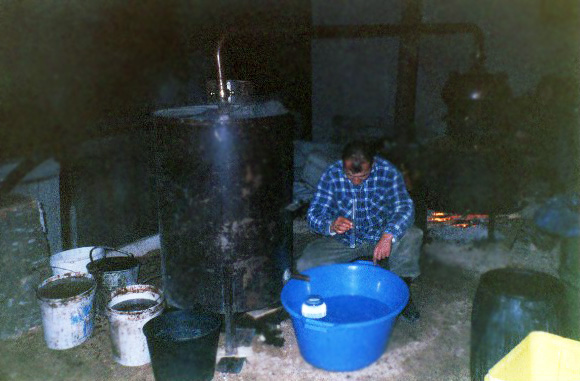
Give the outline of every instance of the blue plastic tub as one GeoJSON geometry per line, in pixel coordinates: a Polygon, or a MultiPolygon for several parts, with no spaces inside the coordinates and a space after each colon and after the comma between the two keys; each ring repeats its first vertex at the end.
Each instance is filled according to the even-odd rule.
{"type": "Polygon", "coordinates": [[[310,276],[310,282],[292,279],[284,286],[281,296],[282,304],[291,316],[301,355],[309,363],[316,367],[331,371],[351,371],[363,368],[371,364],[379,358],[385,350],[396,318],[408,303],[409,291],[405,282],[393,273],[364,260],[353,263],[328,265],[309,269],[302,273],[310,276]],[[327,305],[327,315],[320,319],[304,318],[301,313],[302,303],[311,295],[320,295],[327,305]]]}

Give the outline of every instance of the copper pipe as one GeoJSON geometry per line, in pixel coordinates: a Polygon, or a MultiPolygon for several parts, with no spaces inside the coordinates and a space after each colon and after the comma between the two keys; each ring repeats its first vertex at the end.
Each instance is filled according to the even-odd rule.
{"type": "Polygon", "coordinates": [[[226,95],[225,80],[224,82],[221,60],[221,50],[225,40],[228,34],[224,34],[218,42],[217,47],[216,53],[217,73],[217,81],[218,85],[219,99],[222,104],[227,102],[226,95]]]}

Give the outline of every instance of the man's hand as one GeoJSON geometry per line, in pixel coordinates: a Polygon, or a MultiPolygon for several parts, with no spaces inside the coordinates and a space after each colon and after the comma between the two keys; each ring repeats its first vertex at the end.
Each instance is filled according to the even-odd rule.
{"type": "Polygon", "coordinates": [[[338,234],[343,234],[349,230],[353,227],[353,225],[352,221],[344,217],[339,217],[330,225],[330,230],[337,233],[338,234]]]}
{"type": "Polygon", "coordinates": [[[384,233],[374,249],[373,260],[375,264],[380,260],[389,257],[391,252],[393,235],[392,234],[384,233]]]}

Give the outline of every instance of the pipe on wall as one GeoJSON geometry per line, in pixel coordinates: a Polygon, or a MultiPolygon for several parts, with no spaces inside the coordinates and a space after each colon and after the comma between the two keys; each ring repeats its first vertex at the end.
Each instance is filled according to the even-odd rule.
{"type": "Polygon", "coordinates": [[[274,31],[269,29],[258,28],[250,29],[231,29],[224,32],[219,39],[216,47],[217,79],[220,104],[226,103],[226,93],[221,54],[226,40],[234,35],[259,36],[269,36],[273,34],[300,34],[312,39],[361,38],[370,38],[396,36],[401,38],[401,44],[399,50],[397,89],[395,111],[395,125],[401,129],[400,138],[402,143],[415,140],[414,124],[418,63],[418,48],[419,38],[424,35],[472,34],[475,46],[474,55],[474,66],[482,67],[485,59],[484,48],[484,34],[480,27],[472,23],[421,23],[420,0],[407,0],[402,22],[398,24],[352,25],[312,26],[312,28],[292,29],[281,28],[274,31]]]}
{"type": "Polygon", "coordinates": [[[477,64],[482,64],[484,60],[484,36],[482,31],[477,25],[469,23],[423,23],[415,25],[395,24],[360,25],[336,26],[314,26],[311,34],[313,38],[325,39],[332,38],[370,38],[395,36],[399,37],[408,34],[433,35],[458,34],[470,34],[474,37],[475,49],[474,55],[477,64]]]}
{"type": "Polygon", "coordinates": [[[396,36],[401,38],[399,50],[396,99],[394,123],[400,129],[399,138],[401,144],[415,140],[415,131],[414,124],[418,65],[418,47],[420,35],[472,34],[474,40],[475,48],[474,54],[475,66],[482,67],[485,58],[484,51],[484,36],[482,31],[477,25],[469,23],[421,23],[418,1],[410,0],[407,12],[403,16],[403,22],[399,24],[373,25],[339,26],[318,26],[313,28],[312,38],[368,38],[392,36],[396,36]]]}

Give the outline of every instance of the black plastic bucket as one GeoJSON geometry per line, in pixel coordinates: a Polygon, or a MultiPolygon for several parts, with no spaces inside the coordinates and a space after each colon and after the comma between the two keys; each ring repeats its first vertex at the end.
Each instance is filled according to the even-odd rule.
{"type": "Polygon", "coordinates": [[[143,326],[143,331],[147,339],[154,374],[156,381],[173,380],[211,380],[214,375],[221,321],[220,315],[200,313],[190,310],[179,310],[166,313],[152,319],[143,326]]]}
{"type": "Polygon", "coordinates": [[[565,336],[567,309],[563,284],[556,278],[544,273],[520,269],[506,268],[489,271],[482,275],[474,300],[471,321],[471,350],[470,357],[471,379],[475,381],[481,381],[492,366],[500,360],[532,331],[543,331],[565,336]]]}

